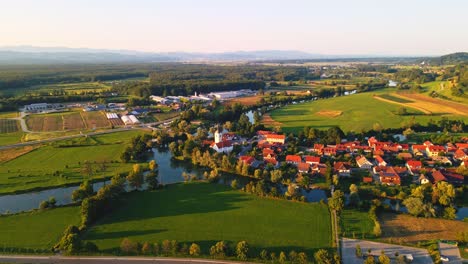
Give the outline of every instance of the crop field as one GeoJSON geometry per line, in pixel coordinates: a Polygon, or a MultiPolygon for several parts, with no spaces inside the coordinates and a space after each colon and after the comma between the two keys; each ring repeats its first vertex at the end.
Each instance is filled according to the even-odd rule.
{"type": "Polygon", "coordinates": [[[106,127],[110,127],[110,123],[104,113],[100,111],[94,111],[90,112],[82,112],[81,114],[86,123],[86,127],[89,129],[106,127]]]}
{"type": "Polygon", "coordinates": [[[1,164],[10,160],[12,160],[20,156],[30,152],[36,148],[38,147],[36,146],[24,146],[26,147],[22,147],[10,149],[0,150],[0,164],[1,164]]]}
{"type": "Polygon", "coordinates": [[[460,221],[431,218],[419,218],[403,214],[386,213],[379,217],[382,228],[382,239],[389,241],[407,243],[416,243],[421,241],[442,239],[451,240],[456,240],[457,233],[463,230],[468,230],[468,223],[460,221]]]}
{"type": "Polygon", "coordinates": [[[120,132],[92,137],[88,138],[86,142],[80,142],[83,138],[54,142],[56,143],[41,147],[28,152],[2,163],[0,167],[0,194],[28,190],[35,188],[42,188],[58,186],[71,183],[76,183],[81,182],[86,179],[96,179],[113,176],[117,173],[130,171],[132,164],[120,163],[120,154],[126,147],[132,137],[143,132],[137,131],[131,131],[129,132],[120,132]],[[66,146],[72,143],[75,146],[66,146]]]}
{"type": "Polygon", "coordinates": [[[0,119],[0,134],[5,133],[10,133],[17,132],[18,130],[18,124],[17,120],[5,119],[0,119]]]}
{"type": "Polygon", "coordinates": [[[83,120],[79,112],[73,112],[71,113],[66,115],[62,115],[63,117],[63,130],[69,130],[84,129],[85,127],[83,120]]]}
{"type": "Polygon", "coordinates": [[[426,91],[423,93],[428,95],[434,92],[435,92],[448,100],[449,100],[466,104],[468,104],[468,98],[466,97],[461,97],[452,95],[452,93],[451,89],[453,85],[448,81],[433,81],[435,82],[431,82],[425,83],[421,85],[424,90],[426,91]]]}
{"type": "Polygon", "coordinates": [[[413,106],[418,108],[425,109],[433,113],[446,114],[461,115],[468,116],[468,104],[458,103],[446,100],[439,99],[430,97],[422,94],[412,93],[402,93],[397,95],[402,96],[400,97],[407,99],[414,101],[414,102],[406,104],[411,107],[413,106]]]}
{"type": "Polygon", "coordinates": [[[263,96],[261,95],[252,95],[254,96],[250,96],[235,98],[231,99],[224,102],[223,104],[228,105],[233,105],[237,103],[241,104],[245,106],[249,106],[256,105],[263,96]]]}
{"type": "Polygon", "coordinates": [[[123,126],[124,124],[122,120],[121,119],[117,119],[113,118],[114,119],[110,119],[108,120],[112,126],[116,127],[117,126],[123,126]]]}
{"type": "MultiPolygon", "coordinates": [[[[384,101],[374,97],[372,93],[361,93],[358,94],[314,101],[295,105],[291,105],[271,111],[269,116],[265,115],[263,122],[266,126],[273,127],[281,124],[282,131],[289,132],[296,132],[301,130],[306,126],[321,129],[327,129],[333,126],[338,126],[345,131],[353,131],[358,132],[365,130],[372,129],[374,123],[378,123],[385,128],[397,128],[414,116],[415,120],[421,124],[425,124],[431,119],[438,120],[445,116],[464,120],[468,121],[467,112],[462,115],[460,110],[449,112],[444,114],[440,113],[430,115],[417,110],[419,106],[413,106],[422,102],[417,102],[416,98],[405,97],[402,99],[414,101],[414,103],[401,104],[391,101],[384,101]],[[407,106],[412,115],[398,115],[398,109],[402,106],[407,106]],[[271,115],[271,119],[267,118],[271,115]]],[[[431,111],[435,109],[434,102],[431,111]]],[[[418,101],[423,100],[418,98],[418,101]]]]}
{"type": "Polygon", "coordinates": [[[15,248],[16,250],[21,249],[47,250],[47,253],[59,241],[66,227],[70,225],[79,225],[80,221],[79,207],[65,207],[42,211],[37,211],[5,216],[0,216],[0,248],[15,248]]]}
{"type": "Polygon", "coordinates": [[[244,193],[219,184],[199,183],[169,185],[161,190],[129,193],[125,198],[122,205],[115,211],[101,220],[89,229],[84,236],[85,240],[95,242],[100,249],[110,253],[119,247],[121,240],[127,237],[134,241],[160,243],[166,239],[189,244],[193,242],[200,244],[203,255],[208,255],[210,246],[218,241],[223,240],[231,244],[243,240],[247,241],[252,252],[258,253],[261,249],[273,250],[278,255],[281,250],[288,252],[292,250],[308,252],[309,257],[317,248],[331,248],[331,232],[330,215],[326,206],[319,204],[302,203],[264,198],[244,193]]]}
{"type": "Polygon", "coordinates": [[[110,127],[110,123],[103,112],[88,112],[72,111],[70,112],[55,113],[45,114],[36,114],[30,115],[26,117],[26,122],[28,127],[31,131],[40,132],[49,132],[60,131],[79,130],[86,129],[103,128],[110,127]]]}

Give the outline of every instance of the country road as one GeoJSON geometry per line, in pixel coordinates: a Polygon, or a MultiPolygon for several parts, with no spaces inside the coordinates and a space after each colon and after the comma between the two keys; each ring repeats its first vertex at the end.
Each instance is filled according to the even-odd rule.
{"type": "Polygon", "coordinates": [[[144,124],[136,126],[128,127],[117,128],[115,129],[97,132],[93,132],[66,136],[44,139],[40,140],[17,143],[8,145],[0,146],[0,150],[10,149],[13,148],[32,145],[57,141],[75,138],[89,136],[114,133],[118,132],[127,131],[134,129],[141,129],[147,127],[154,126],[175,120],[179,117],[178,116],[169,119],[157,122],[144,124]]]}
{"type": "Polygon", "coordinates": [[[228,261],[204,259],[163,258],[151,257],[120,257],[78,256],[74,257],[54,256],[28,255],[0,255],[0,263],[28,263],[51,264],[78,264],[82,263],[89,264],[96,264],[119,263],[125,264],[144,263],[177,264],[199,263],[204,264],[239,264],[243,262],[228,261]]]}

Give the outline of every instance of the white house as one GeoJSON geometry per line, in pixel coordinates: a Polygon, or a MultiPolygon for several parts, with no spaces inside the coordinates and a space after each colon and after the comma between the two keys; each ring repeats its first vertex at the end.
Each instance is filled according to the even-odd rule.
{"type": "Polygon", "coordinates": [[[229,153],[233,150],[233,146],[232,142],[228,141],[221,141],[223,142],[213,143],[211,146],[211,148],[215,150],[216,152],[221,153],[229,153]]]}

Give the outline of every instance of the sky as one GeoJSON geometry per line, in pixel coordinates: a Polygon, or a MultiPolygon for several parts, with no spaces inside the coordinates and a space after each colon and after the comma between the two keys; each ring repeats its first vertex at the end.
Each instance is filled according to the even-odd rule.
{"type": "Polygon", "coordinates": [[[136,50],[155,52],[213,52],[267,50],[298,50],[316,54],[334,55],[440,55],[460,51],[468,51],[468,1],[464,0],[164,0],[0,0],[0,46],[30,45],[35,46],[136,50]]]}

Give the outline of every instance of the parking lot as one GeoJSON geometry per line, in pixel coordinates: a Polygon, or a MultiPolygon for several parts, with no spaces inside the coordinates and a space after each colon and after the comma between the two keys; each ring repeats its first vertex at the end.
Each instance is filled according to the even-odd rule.
{"type": "Polygon", "coordinates": [[[371,250],[372,254],[376,256],[380,255],[382,250],[384,250],[385,254],[393,260],[395,259],[395,253],[397,252],[401,255],[411,254],[414,257],[412,263],[418,263],[422,264],[433,263],[433,262],[427,250],[423,249],[397,245],[354,239],[342,238],[342,256],[343,264],[362,264],[365,259],[356,257],[355,251],[356,249],[356,245],[360,245],[363,255],[367,254],[369,248],[371,250]]]}

